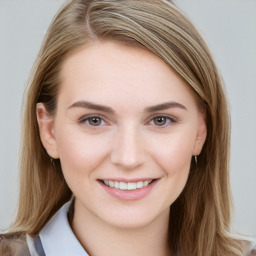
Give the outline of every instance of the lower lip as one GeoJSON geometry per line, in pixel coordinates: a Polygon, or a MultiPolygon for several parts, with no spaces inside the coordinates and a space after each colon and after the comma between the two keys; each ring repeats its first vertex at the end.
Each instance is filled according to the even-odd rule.
{"type": "Polygon", "coordinates": [[[138,200],[143,198],[147,196],[152,190],[158,181],[159,180],[156,180],[152,182],[152,183],[145,187],[139,189],[133,190],[122,190],[110,187],[99,181],[100,184],[107,193],[113,197],[120,200],[131,201],[138,200]]]}

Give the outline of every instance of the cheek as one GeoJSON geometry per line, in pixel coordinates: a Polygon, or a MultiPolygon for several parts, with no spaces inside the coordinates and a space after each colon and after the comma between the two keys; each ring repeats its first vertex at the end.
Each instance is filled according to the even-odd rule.
{"type": "Polygon", "coordinates": [[[151,155],[154,156],[154,159],[163,170],[168,174],[182,173],[184,171],[187,173],[189,169],[194,148],[195,144],[196,132],[190,129],[184,129],[176,132],[172,134],[168,134],[168,135],[160,140],[158,138],[158,142],[153,148],[151,155]]]}
{"type": "Polygon", "coordinates": [[[179,196],[183,190],[186,184],[188,177],[190,169],[191,159],[194,146],[194,141],[192,134],[186,134],[182,133],[184,134],[174,136],[170,136],[163,141],[162,146],[158,145],[152,153],[154,160],[163,172],[164,178],[163,180],[166,186],[164,192],[167,196],[163,198],[163,205],[167,205],[170,206],[179,196]]]}
{"type": "Polygon", "coordinates": [[[108,152],[107,145],[111,145],[106,140],[100,136],[91,136],[71,128],[64,128],[60,131],[56,137],[58,151],[62,167],[62,170],[66,179],[79,179],[79,176],[87,175],[91,175],[92,171],[97,168],[97,166],[101,164],[107,156],[108,152]]]}

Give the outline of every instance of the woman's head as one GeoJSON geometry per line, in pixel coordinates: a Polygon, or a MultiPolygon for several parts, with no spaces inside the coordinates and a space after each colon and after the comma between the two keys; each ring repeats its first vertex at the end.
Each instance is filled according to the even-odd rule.
{"type": "Polygon", "coordinates": [[[181,249],[181,234],[188,242],[188,247],[197,246],[197,252],[204,251],[203,245],[198,246],[198,241],[204,241],[204,246],[214,246],[207,241],[213,241],[215,232],[204,232],[211,229],[221,234],[229,226],[230,212],[230,201],[228,177],[229,133],[229,123],[227,109],[227,105],[219,75],[208,49],[197,31],[191,23],[171,1],[122,0],[94,1],[74,0],[67,4],[57,15],[49,29],[35,65],[28,89],[24,117],[23,142],[21,160],[21,193],[22,205],[19,209],[17,224],[30,233],[36,233],[62,203],[70,199],[71,193],[63,177],[60,162],[52,159],[59,156],[46,151],[41,141],[36,114],[37,103],[43,103],[49,115],[49,120],[55,117],[58,103],[58,98],[62,89],[62,72],[67,61],[78,52],[98,44],[104,45],[111,42],[126,50],[133,48],[156,56],[169,66],[171,72],[185,84],[197,103],[198,110],[205,118],[207,137],[205,143],[195,155],[200,154],[197,165],[192,161],[188,180],[184,189],[180,196],[171,206],[170,221],[171,234],[170,239],[173,248],[181,249]],[[31,216],[31,209],[36,213],[31,216]]]}
{"type": "Polygon", "coordinates": [[[105,223],[120,227],[143,227],[163,218],[167,232],[169,210],[170,206],[177,198],[185,186],[190,168],[192,155],[199,155],[203,146],[206,136],[205,113],[199,108],[197,96],[193,92],[181,78],[171,70],[169,66],[158,57],[146,50],[141,48],[122,45],[113,41],[93,42],[68,57],[63,64],[60,74],[61,85],[58,93],[55,115],[51,118],[43,103],[38,103],[37,110],[41,139],[44,146],[50,157],[59,158],[65,179],[75,197],[75,212],[74,219],[83,212],[88,220],[91,213],[105,223]]]}

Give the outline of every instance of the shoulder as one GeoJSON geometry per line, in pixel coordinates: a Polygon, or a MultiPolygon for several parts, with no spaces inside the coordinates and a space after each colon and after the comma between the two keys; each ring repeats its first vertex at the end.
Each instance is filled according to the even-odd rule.
{"type": "Polygon", "coordinates": [[[256,245],[253,246],[255,247],[251,249],[249,256],[256,256],[256,245]]]}
{"type": "Polygon", "coordinates": [[[254,247],[250,252],[248,255],[249,256],[256,256],[256,247],[254,247]]]}
{"type": "Polygon", "coordinates": [[[26,234],[22,233],[23,234],[17,234],[13,235],[9,234],[0,234],[0,256],[30,256],[29,250],[26,239],[26,234]]]}
{"type": "Polygon", "coordinates": [[[248,256],[256,256],[256,242],[251,240],[252,241],[243,241],[242,245],[243,244],[244,251],[246,252],[245,255],[248,256]]]}

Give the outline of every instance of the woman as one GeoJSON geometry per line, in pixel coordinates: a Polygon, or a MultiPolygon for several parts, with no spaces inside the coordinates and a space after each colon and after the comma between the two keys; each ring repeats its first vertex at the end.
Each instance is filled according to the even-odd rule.
{"type": "Polygon", "coordinates": [[[22,152],[20,161],[21,185],[17,217],[10,234],[0,236],[0,255],[161,255],[193,255],[198,256],[253,255],[252,244],[230,235],[231,198],[228,169],[230,129],[227,104],[221,79],[207,46],[193,25],[171,1],[121,0],[101,0],[95,1],[73,0],[61,9],[50,27],[35,65],[27,91],[27,98],[24,114],[22,152]]]}

